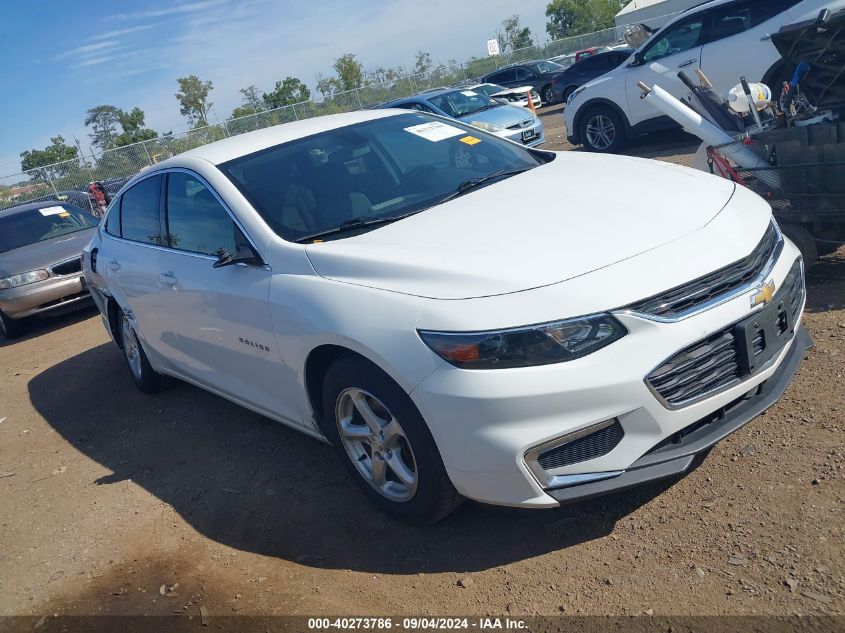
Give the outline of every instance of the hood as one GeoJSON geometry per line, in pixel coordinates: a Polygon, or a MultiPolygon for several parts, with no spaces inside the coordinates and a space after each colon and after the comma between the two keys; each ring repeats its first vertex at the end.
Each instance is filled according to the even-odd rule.
{"type": "Polygon", "coordinates": [[[0,253],[0,278],[34,270],[48,268],[55,264],[72,258],[81,255],[83,249],[89,242],[98,228],[94,227],[0,253]]]}
{"type": "Polygon", "coordinates": [[[521,87],[507,88],[491,95],[492,97],[513,94],[517,94],[522,96],[526,96],[529,91],[535,91],[534,87],[530,85],[522,86],[521,87]]]}
{"type": "Polygon", "coordinates": [[[305,250],[317,274],[334,280],[435,299],[461,299],[506,294],[558,283],[616,263],[654,249],[701,229],[723,209],[733,194],[734,183],[698,171],[655,161],[618,156],[563,152],[548,164],[496,183],[410,217],[354,237],[308,245],[305,250]]]}
{"type": "Polygon", "coordinates": [[[463,123],[469,123],[476,121],[492,124],[505,128],[526,121],[533,121],[534,115],[529,111],[522,107],[507,105],[500,106],[465,116],[460,119],[463,123]]]}

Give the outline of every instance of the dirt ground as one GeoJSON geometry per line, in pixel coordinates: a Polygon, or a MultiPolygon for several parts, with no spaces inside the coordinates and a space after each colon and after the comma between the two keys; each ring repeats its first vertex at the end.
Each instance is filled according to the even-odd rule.
{"type": "MultiPolygon", "coordinates": [[[[809,271],[806,323],[816,343],[782,401],[713,449],[700,465],[681,479],[557,510],[530,512],[492,508],[468,503],[441,524],[422,529],[397,523],[376,512],[348,476],[330,447],[183,383],[151,398],[137,391],[93,309],[33,325],[30,334],[12,343],[0,342],[0,615],[105,614],[185,615],[206,621],[229,614],[436,615],[459,614],[772,615],[845,614],[845,523],[843,519],[845,448],[845,251],[809,271]]],[[[632,154],[685,163],[696,145],[685,133],[671,133],[631,149],[632,154]]],[[[550,148],[567,149],[559,107],[544,113],[550,148]]],[[[38,628],[44,620],[7,623],[7,630],[38,628]]]]}

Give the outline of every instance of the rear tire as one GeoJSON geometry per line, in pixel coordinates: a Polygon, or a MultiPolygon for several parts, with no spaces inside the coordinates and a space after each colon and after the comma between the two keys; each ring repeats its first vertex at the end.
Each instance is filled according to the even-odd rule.
{"type": "Polygon", "coordinates": [[[783,234],[791,240],[800,251],[805,264],[805,270],[813,266],[818,258],[818,251],[815,239],[805,227],[797,224],[784,224],[780,226],[783,234]]]}
{"type": "Polygon", "coordinates": [[[450,481],[435,443],[425,422],[408,394],[384,372],[362,358],[350,354],[339,357],[328,369],[323,382],[322,402],[324,414],[320,422],[323,433],[338,450],[355,480],[372,502],[387,514],[409,523],[427,525],[441,520],[457,508],[463,500],[450,481]]]}
{"type": "Polygon", "coordinates": [[[546,85],[543,89],[541,94],[544,105],[552,105],[554,102],[554,93],[551,85],[546,85]]]}
{"type": "Polygon", "coordinates": [[[121,345],[130,375],[138,388],[145,393],[151,394],[160,391],[166,384],[165,377],[153,370],[131,323],[126,315],[121,313],[119,317],[119,330],[121,338],[121,345]]]}
{"type": "Polygon", "coordinates": [[[580,118],[579,127],[579,134],[581,142],[588,151],[600,153],[618,153],[627,145],[626,131],[622,119],[613,109],[603,106],[596,106],[591,108],[580,118]]]}
{"type": "Polygon", "coordinates": [[[24,320],[12,319],[0,311],[0,336],[2,336],[9,340],[15,339],[23,333],[25,327],[24,320]]]}

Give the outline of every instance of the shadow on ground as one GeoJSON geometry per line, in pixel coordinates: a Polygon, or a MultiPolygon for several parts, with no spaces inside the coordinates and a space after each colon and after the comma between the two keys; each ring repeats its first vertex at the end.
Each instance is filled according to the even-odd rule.
{"type": "Polygon", "coordinates": [[[392,573],[481,570],[547,553],[607,535],[616,522],[667,488],[670,482],[551,511],[520,511],[494,508],[468,503],[443,522],[425,529],[402,525],[377,512],[351,479],[333,448],[189,385],[179,384],[156,396],[144,396],[133,386],[118,350],[111,344],[103,344],[45,370],[29,382],[30,399],[39,413],[77,449],[113,472],[93,483],[106,486],[129,478],[172,507],[194,528],[207,537],[232,547],[317,567],[392,573]]]}
{"type": "Polygon", "coordinates": [[[805,311],[812,313],[845,310],[845,296],[842,291],[842,281],[845,277],[845,248],[841,248],[835,255],[822,258],[815,263],[807,272],[808,293],[805,311]]]}

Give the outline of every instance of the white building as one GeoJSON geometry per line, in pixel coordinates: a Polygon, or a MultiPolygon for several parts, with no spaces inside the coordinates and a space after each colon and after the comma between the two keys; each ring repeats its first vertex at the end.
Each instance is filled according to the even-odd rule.
{"type": "Polygon", "coordinates": [[[618,31],[621,32],[621,27],[630,24],[645,23],[653,29],[659,28],[680,12],[703,3],[706,0],[630,0],[615,17],[615,23],[618,31]]]}

